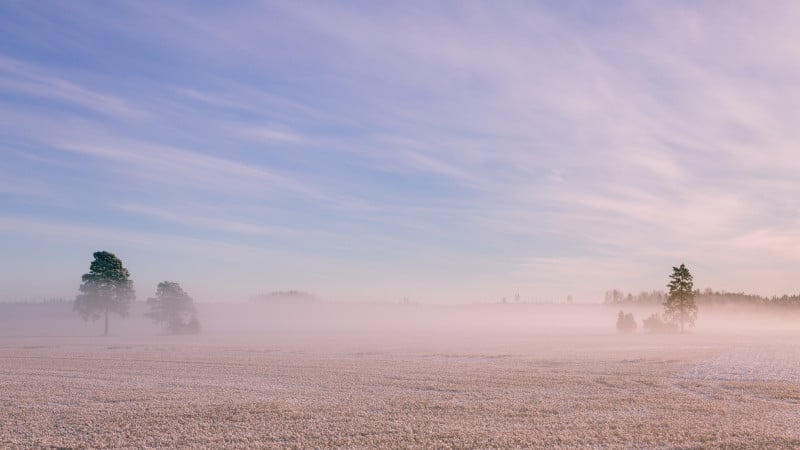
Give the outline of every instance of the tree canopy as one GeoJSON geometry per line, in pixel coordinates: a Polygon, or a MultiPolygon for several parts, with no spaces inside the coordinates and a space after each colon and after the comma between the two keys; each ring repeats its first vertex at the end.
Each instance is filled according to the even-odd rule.
{"type": "Polygon", "coordinates": [[[131,304],[135,299],[135,293],[128,271],[123,265],[121,260],[112,253],[105,251],[98,251],[93,254],[94,259],[90,265],[90,271],[82,276],[82,283],[79,289],[81,293],[75,298],[74,309],[85,319],[95,321],[101,317],[105,318],[104,334],[108,336],[109,313],[115,313],[122,317],[127,316],[131,304]]]}
{"type": "Polygon", "coordinates": [[[194,333],[199,331],[199,324],[197,320],[195,308],[193,304],[193,300],[181,287],[177,282],[164,281],[158,284],[157,289],[156,296],[147,300],[149,310],[145,315],[151,319],[156,323],[164,325],[167,331],[173,333],[194,333]]]}
{"type": "Polygon", "coordinates": [[[669,290],[666,301],[664,303],[664,315],[668,320],[679,323],[682,332],[684,329],[684,324],[688,324],[693,327],[698,313],[698,308],[694,300],[693,281],[693,277],[688,269],[683,263],[678,267],[674,267],[667,286],[669,290]]]}

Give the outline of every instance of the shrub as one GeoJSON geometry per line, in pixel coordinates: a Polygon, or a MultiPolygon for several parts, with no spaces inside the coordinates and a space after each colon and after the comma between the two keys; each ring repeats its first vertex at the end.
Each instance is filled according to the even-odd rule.
{"type": "Polygon", "coordinates": [[[625,314],[623,311],[620,311],[617,318],[616,326],[618,331],[622,333],[631,333],[636,331],[637,327],[636,322],[632,313],[625,314]]]}
{"type": "Polygon", "coordinates": [[[657,313],[653,313],[649,318],[643,320],[643,327],[644,329],[654,333],[672,333],[676,332],[680,329],[677,324],[665,321],[657,313]]]}

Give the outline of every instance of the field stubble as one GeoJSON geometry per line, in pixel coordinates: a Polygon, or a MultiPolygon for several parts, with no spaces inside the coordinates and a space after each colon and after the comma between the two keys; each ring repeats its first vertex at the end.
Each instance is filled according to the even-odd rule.
{"type": "Polygon", "coordinates": [[[614,448],[717,447],[800,447],[800,350],[795,336],[751,338],[724,336],[542,336],[514,334],[403,337],[368,334],[278,334],[235,338],[209,335],[197,339],[174,337],[132,338],[2,338],[0,348],[0,447],[180,447],[203,448],[282,447],[470,447],[614,448]]]}

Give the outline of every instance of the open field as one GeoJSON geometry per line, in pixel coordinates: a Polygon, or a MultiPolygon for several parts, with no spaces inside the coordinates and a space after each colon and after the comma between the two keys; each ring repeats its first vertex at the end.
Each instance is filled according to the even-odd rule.
{"type": "Polygon", "coordinates": [[[550,335],[523,333],[419,333],[412,338],[396,332],[330,332],[322,333],[281,332],[256,336],[207,333],[198,337],[0,337],[0,447],[181,447],[204,448],[281,447],[456,447],[637,448],[750,447],[781,448],[800,447],[800,344],[795,333],[750,336],[693,334],[676,336],[594,334],[580,335],[550,335]]]}

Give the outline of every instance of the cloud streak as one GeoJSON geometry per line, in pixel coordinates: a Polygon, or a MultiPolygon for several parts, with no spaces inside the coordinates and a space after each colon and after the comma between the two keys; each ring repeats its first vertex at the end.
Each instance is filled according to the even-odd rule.
{"type": "Polygon", "coordinates": [[[64,102],[91,110],[98,113],[127,118],[141,117],[146,113],[137,109],[121,98],[101,93],[61,78],[44,74],[42,69],[34,66],[5,58],[0,58],[0,92],[4,91],[17,96],[21,95],[41,98],[64,102]]]}

